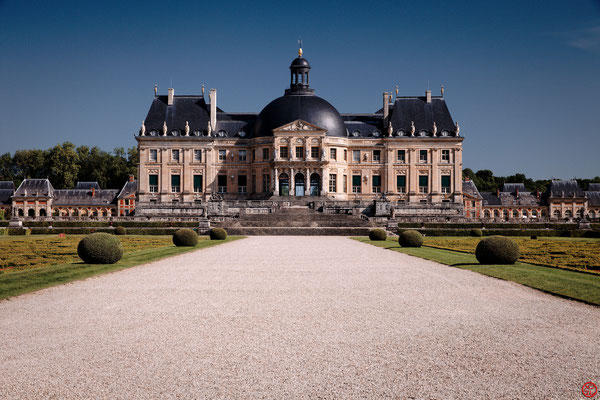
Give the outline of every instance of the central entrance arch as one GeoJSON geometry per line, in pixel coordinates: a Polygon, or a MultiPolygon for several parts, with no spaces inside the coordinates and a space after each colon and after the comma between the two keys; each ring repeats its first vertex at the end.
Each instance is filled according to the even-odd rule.
{"type": "Polygon", "coordinates": [[[304,196],[305,194],[305,179],[303,174],[302,173],[298,173],[294,176],[295,186],[295,196],[304,196]]]}
{"type": "Polygon", "coordinates": [[[317,173],[313,173],[310,177],[310,196],[318,196],[320,195],[321,185],[321,178],[319,174],[317,173]]]}
{"type": "Polygon", "coordinates": [[[282,173],[279,177],[279,195],[282,196],[289,196],[289,177],[286,173],[282,173]]]}

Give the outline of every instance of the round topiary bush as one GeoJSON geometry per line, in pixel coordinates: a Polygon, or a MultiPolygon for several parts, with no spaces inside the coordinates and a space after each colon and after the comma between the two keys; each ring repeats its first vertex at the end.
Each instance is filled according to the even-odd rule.
{"type": "Polygon", "coordinates": [[[481,240],[477,245],[475,255],[480,264],[514,264],[518,259],[520,255],[519,247],[515,241],[507,237],[499,236],[492,236],[481,240]]]}
{"type": "Polygon", "coordinates": [[[472,228],[470,233],[472,237],[482,237],[483,235],[483,233],[481,229],[475,228],[473,230],[472,228]]]}
{"type": "Polygon", "coordinates": [[[117,235],[126,235],[126,230],[123,226],[119,226],[114,229],[114,234],[117,235]]]}
{"type": "Polygon", "coordinates": [[[538,238],[538,236],[536,235],[531,235],[530,238],[534,240],[537,240],[538,238]]]}
{"type": "Polygon", "coordinates": [[[173,243],[177,246],[190,246],[192,247],[197,245],[198,241],[198,234],[191,229],[187,228],[183,228],[176,231],[173,235],[173,243]]]}
{"type": "Polygon", "coordinates": [[[417,231],[413,230],[406,230],[399,233],[399,244],[403,247],[421,247],[423,243],[423,238],[422,234],[417,231]]]}
{"type": "Polygon", "coordinates": [[[377,228],[375,229],[370,230],[369,235],[369,239],[373,241],[384,241],[388,238],[387,237],[386,231],[380,228],[377,228]]]}
{"type": "Polygon", "coordinates": [[[119,239],[107,233],[94,233],[84,237],[79,243],[77,249],[78,256],[86,263],[91,264],[113,264],[120,260],[123,254],[123,247],[119,239]]]}
{"type": "Polygon", "coordinates": [[[225,229],[221,228],[212,228],[210,231],[209,235],[211,240],[225,240],[227,237],[227,233],[225,229]]]}

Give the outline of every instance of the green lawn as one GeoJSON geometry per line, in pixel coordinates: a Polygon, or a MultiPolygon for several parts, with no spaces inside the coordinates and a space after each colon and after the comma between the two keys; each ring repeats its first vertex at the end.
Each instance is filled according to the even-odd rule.
{"type": "Polygon", "coordinates": [[[177,247],[173,245],[152,248],[125,253],[121,260],[114,264],[85,264],[81,262],[66,263],[35,268],[8,270],[1,271],[0,276],[0,299],[4,299],[22,294],[31,292],[45,288],[78,280],[105,273],[117,271],[138,265],[180,254],[213,246],[243,238],[242,236],[228,236],[226,240],[220,241],[213,241],[205,237],[201,237],[196,247],[177,247]]]}
{"type": "Polygon", "coordinates": [[[365,237],[352,238],[365,243],[430,260],[453,267],[466,269],[497,278],[514,282],[552,294],[585,302],[591,304],[600,305],[600,276],[592,274],[556,268],[540,266],[520,262],[513,265],[480,265],[473,254],[429,247],[413,248],[401,248],[396,239],[389,239],[385,241],[372,241],[365,237]]]}

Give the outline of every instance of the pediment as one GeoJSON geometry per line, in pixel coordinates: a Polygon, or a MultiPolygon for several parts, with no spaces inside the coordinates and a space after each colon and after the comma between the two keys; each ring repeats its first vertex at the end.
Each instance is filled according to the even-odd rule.
{"type": "Polygon", "coordinates": [[[273,129],[274,132],[311,132],[309,131],[316,132],[324,132],[327,130],[320,127],[302,120],[298,119],[282,126],[277,128],[273,129]]]}

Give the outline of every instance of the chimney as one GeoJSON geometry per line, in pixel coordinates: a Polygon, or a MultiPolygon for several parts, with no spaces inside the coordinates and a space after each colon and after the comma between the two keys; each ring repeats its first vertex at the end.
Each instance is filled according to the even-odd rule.
{"type": "Polygon", "coordinates": [[[385,92],[383,94],[383,129],[387,128],[388,124],[389,110],[389,102],[390,98],[389,93],[385,92]]]}
{"type": "Polygon", "coordinates": [[[427,103],[431,103],[431,90],[427,90],[426,93],[426,101],[427,103]]]}
{"type": "Polygon", "coordinates": [[[133,174],[129,174],[129,182],[134,182],[134,176],[133,174]]]}
{"type": "Polygon", "coordinates": [[[536,197],[539,202],[540,199],[540,194],[539,190],[536,190],[536,197]]]}
{"type": "Polygon", "coordinates": [[[169,88],[168,91],[168,105],[171,106],[173,105],[174,101],[174,90],[173,88],[169,88]]]}
{"type": "Polygon", "coordinates": [[[92,194],[92,197],[95,197],[95,187],[92,186],[91,190],[92,194]]]}
{"type": "Polygon", "coordinates": [[[210,89],[209,97],[210,99],[210,120],[211,128],[214,132],[216,130],[217,116],[217,90],[215,89],[210,89]]]}

